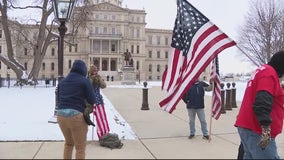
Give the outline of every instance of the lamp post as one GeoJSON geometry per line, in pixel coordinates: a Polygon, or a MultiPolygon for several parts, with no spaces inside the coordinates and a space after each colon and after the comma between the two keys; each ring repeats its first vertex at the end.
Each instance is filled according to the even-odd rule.
{"type": "MultiPolygon", "coordinates": [[[[65,25],[65,24],[70,18],[72,14],[73,9],[75,4],[75,0],[53,0],[52,3],[53,3],[54,15],[57,20],[60,24],[60,26],[58,28],[59,33],[58,46],[58,84],[62,80],[64,76],[63,73],[64,56],[63,52],[64,44],[64,37],[67,30],[67,28],[65,25]]],[[[55,108],[53,117],[47,122],[51,123],[57,123],[56,114],[57,116],[58,102],[57,95],[58,89],[58,85],[55,92],[56,95],[55,100],[55,108]]]]}

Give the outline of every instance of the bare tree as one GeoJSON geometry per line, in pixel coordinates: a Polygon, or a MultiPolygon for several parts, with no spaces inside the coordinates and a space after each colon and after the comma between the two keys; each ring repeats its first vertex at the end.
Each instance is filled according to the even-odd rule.
{"type": "MultiPolygon", "coordinates": [[[[3,0],[3,4],[0,5],[1,15],[1,19],[0,19],[6,40],[7,50],[6,57],[5,54],[0,54],[0,59],[4,64],[12,69],[16,74],[18,82],[26,84],[29,82],[34,83],[38,77],[39,72],[48,47],[53,41],[57,41],[58,37],[57,30],[58,26],[53,21],[48,23],[48,19],[53,11],[51,1],[49,0],[36,1],[34,4],[40,3],[37,5],[33,5],[22,7],[14,5],[16,1],[10,0],[3,0]],[[10,20],[7,15],[7,11],[10,9],[14,9],[15,11],[19,9],[31,9],[29,8],[37,9],[41,11],[41,18],[38,20],[32,20],[34,21],[33,25],[20,23],[15,20],[10,20]],[[31,70],[27,71],[23,65],[16,59],[20,57],[15,57],[15,50],[13,47],[14,44],[23,48],[23,47],[30,48],[33,54],[30,58],[33,60],[33,64],[31,70]],[[32,31],[38,34],[35,36],[30,36],[32,31]]],[[[79,25],[83,29],[88,15],[88,4],[86,0],[82,0],[78,2],[76,14],[70,21],[72,24],[72,29],[66,35],[74,38],[78,32],[79,25]]],[[[73,44],[69,41],[68,43],[73,44]]]]}
{"type": "Polygon", "coordinates": [[[281,6],[279,1],[275,0],[255,0],[250,3],[249,11],[246,17],[246,21],[244,25],[240,28],[240,32],[238,40],[238,45],[241,49],[243,51],[249,56],[250,61],[259,66],[265,63],[267,63],[271,56],[276,52],[284,49],[284,23],[283,19],[284,15],[284,10],[283,5],[281,6]]]}

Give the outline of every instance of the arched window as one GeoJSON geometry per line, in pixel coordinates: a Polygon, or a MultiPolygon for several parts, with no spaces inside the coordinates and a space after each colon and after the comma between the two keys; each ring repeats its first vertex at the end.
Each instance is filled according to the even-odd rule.
{"type": "Polygon", "coordinates": [[[107,71],[108,69],[107,65],[108,66],[107,60],[103,59],[105,60],[102,60],[102,71],[107,71]]]}
{"type": "Polygon", "coordinates": [[[115,60],[111,60],[111,71],[116,71],[116,61],[115,60]]]}

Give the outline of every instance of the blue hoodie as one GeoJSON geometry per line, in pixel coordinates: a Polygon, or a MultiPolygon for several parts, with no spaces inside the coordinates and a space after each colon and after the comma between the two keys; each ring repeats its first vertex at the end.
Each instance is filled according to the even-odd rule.
{"type": "Polygon", "coordinates": [[[95,96],[90,82],[86,77],[87,73],[87,69],[85,64],[83,61],[79,60],[75,60],[73,64],[70,72],[67,76],[67,77],[61,80],[58,86],[58,109],[74,109],[78,111],[83,113],[84,112],[85,104],[85,99],[89,104],[93,105],[95,102],[95,96]]]}

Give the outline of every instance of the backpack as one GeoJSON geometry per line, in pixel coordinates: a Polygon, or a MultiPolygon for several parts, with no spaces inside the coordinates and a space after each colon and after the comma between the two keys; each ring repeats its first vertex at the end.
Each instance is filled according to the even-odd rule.
{"type": "Polygon", "coordinates": [[[100,145],[108,148],[115,149],[120,149],[123,145],[123,144],[116,133],[108,133],[104,135],[103,135],[99,140],[100,145]]]}

